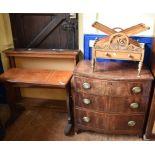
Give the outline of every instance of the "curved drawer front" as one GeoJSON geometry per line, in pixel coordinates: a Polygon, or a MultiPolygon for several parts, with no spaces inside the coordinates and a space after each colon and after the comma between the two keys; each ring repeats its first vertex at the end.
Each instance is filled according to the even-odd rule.
{"type": "Polygon", "coordinates": [[[138,134],[140,135],[142,133],[144,124],[144,116],[143,114],[139,114],[127,115],[123,114],[121,115],[117,114],[99,113],[85,110],[76,108],[75,111],[75,125],[79,125],[87,128],[88,130],[89,128],[94,129],[95,132],[97,128],[98,129],[104,130],[104,133],[115,133],[134,134],[138,134]]]}
{"type": "Polygon", "coordinates": [[[131,97],[110,97],[109,100],[109,107],[108,111],[111,112],[124,112],[122,113],[127,112],[131,113],[136,112],[141,112],[145,113],[148,102],[148,97],[146,97],[140,96],[142,97],[137,96],[133,96],[131,97]]]}
{"type": "Polygon", "coordinates": [[[106,95],[114,97],[117,96],[115,97],[123,96],[121,97],[132,96],[149,96],[151,85],[151,81],[141,81],[137,82],[121,81],[109,81],[96,79],[81,77],[74,77],[74,81],[75,83],[74,87],[75,91],[80,92],[82,92],[97,95],[106,95]]]}
{"type": "Polygon", "coordinates": [[[103,111],[103,112],[107,111],[107,109],[108,97],[106,96],[100,96],[92,95],[84,93],[80,93],[74,92],[74,98],[75,106],[79,107],[84,108],[90,109],[98,111],[103,111]]]}
{"type": "Polygon", "coordinates": [[[74,87],[75,91],[80,92],[80,91],[86,93],[98,95],[108,95],[108,91],[107,82],[102,80],[94,79],[87,78],[83,77],[74,77],[75,84],[74,87]]]}
{"type": "Polygon", "coordinates": [[[134,82],[118,81],[110,81],[109,84],[108,84],[110,88],[109,89],[109,95],[112,96],[125,96],[123,97],[130,96],[149,96],[151,86],[151,82],[149,81],[134,82]]]}
{"type": "Polygon", "coordinates": [[[142,131],[143,130],[144,120],[144,115],[109,115],[108,119],[109,125],[109,129],[112,130],[125,130],[129,131],[140,130],[142,131]]]}
{"type": "Polygon", "coordinates": [[[97,113],[83,110],[75,109],[75,123],[88,127],[94,128],[94,129],[96,128],[105,129],[106,125],[106,123],[105,120],[106,122],[105,115],[103,114],[97,113]]]}

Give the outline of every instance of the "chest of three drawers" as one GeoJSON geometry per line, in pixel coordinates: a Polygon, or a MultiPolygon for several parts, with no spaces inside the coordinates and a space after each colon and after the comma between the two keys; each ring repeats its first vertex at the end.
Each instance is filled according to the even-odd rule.
{"type": "MultiPolygon", "coordinates": [[[[150,92],[151,88],[152,81],[152,77],[150,73],[146,70],[143,72],[145,76],[141,76],[140,78],[137,78],[135,73],[134,75],[134,69],[128,69],[124,70],[124,73],[119,71],[123,69],[122,66],[117,66],[117,70],[113,71],[92,72],[90,67],[90,63],[86,61],[82,61],[77,67],[74,72],[72,83],[73,89],[74,110],[75,130],[76,133],[79,130],[89,130],[103,133],[120,134],[137,135],[142,136],[144,130],[144,126],[146,118],[146,114],[148,109],[150,92]],[[126,78],[123,76],[127,76],[127,71],[129,76],[130,77],[126,78]],[[135,78],[131,78],[131,71],[132,73],[135,78]],[[119,72],[119,74],[115,73],[119,72]]],[[[115,63],[111,65],[115,66],[115,63]]],[[[136,68],[135,72],[136,73],[136,68]]]]}

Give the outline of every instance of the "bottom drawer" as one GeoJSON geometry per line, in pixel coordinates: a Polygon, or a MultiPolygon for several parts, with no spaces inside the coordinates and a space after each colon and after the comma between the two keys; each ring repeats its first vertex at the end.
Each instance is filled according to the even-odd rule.
{"type": "Polygon", "coordinates": [[[108,117],[109,127],[110,130],[129,130],[127,131],[134,130],[141,130],[143,129],[144,119],[144,115],[109,115],[108,117]]]}
{"type": "Polygon", "coordinates": [[[75,128],[78,129],[78,128],[84,130],[90,130],[104,133],[119,134],[137,135],[141,135],[143,130],[144,120],[144,115],[142,114],[124,115],[112,114],[95,112],[88,110],[80,109],[76,108],[75,111],[75,128]]]}
{"type": "Polygon", "coordinates": [[[96,128],[105,129],[106,123],[105,114],[96,113],[96,112],[87,111],[83,110],[75,109],[75,123],[78,124],[88,127],[90,127],[95,129],[96,128]]]}

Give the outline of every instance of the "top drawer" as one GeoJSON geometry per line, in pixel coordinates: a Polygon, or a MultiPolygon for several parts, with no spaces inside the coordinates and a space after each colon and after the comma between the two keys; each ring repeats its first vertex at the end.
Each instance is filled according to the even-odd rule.
{"type": "Polygon", "coordinates": [[[107,58],[114,59],[129,60],[137,61],[141,60],[142,54],[143,53],[135,53],[121,52],[115,52],[117,53],[113,52],[110,52],[96,51],[96,58],[107,58]]]}
{"type": "Polygon", "coordinates": [[[86,93],[100,95],[108,95],[108,90],[107,92],[108,88],[107,85],[107,81],[106,81],[95,79],[80,77],[74,77],[73,84],[73,88],[74,86],[75,91],[80,92],[80,91],[86,93]]]}
{"type": "Polygon", "coordinates": [[[139,96],[137,95],[142,96],[140,95],[145,96],[149,96],[151,87],[151,81],[139,81],[135,82],[121,81],[110,81],[109,83],[108,81],[109,88],[110,86],[109,91],[109,95],[112,96],[128,96],[132,95],[132,96],[134,95],[139,96]]]}
{"type": "Polygon", "coordinates": [[[148,96],[150,92],[151,85],[151,81],[138,81],[134,82],[126,81],[109,81],[96,79],[81,77],[74,77],[73,84],[74,89],[78,92],[82,92],[96,95],[100,95],[117,96],[134,96],[132,95],[141,96],[148,96]]]}

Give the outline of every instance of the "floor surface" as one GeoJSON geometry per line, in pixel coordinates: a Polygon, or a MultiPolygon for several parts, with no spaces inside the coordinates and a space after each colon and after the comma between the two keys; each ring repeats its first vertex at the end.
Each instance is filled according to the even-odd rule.
{"type": "MultiPolygon", "coordinates": [[[[78,134],[77,135],[67,136],[64,135],[64,128],[66,124],[67,117],[67,113],[63,112],[64,111],[59,112],[54,110],[53,109],[46,106],[40,105],[42,106],[28,106],[24,112],[18,117],[14,124],[7,128],[6,133],[4,140],[7,141],[141,141],[142,139],[138,137],[134,136],[124,136],[108,135],[85,131],[78,134]]],[[[7,116],[5,111],[2,112],[7,116]]]]}

